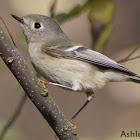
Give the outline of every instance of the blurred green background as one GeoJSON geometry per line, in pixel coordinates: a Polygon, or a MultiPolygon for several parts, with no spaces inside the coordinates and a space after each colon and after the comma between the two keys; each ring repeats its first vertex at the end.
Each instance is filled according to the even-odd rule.
{"type": "MultiPolygon", "coordinates": [[[[87,0],[58,0],[56,6],[55,10],[58,15],[56,17],[59,21],[64,32],[72,38],[72,39],[77,41],[88,47],[91,47],[103,53],[109,57],[117,61],[128,55],[136,46],[140,44],[140,1],[136,0],[93,0],[89,0],[90,4],[84,5],[87,0]],[[65,22],[60,22],[60,20],[65,20],[65,22]],[[69,13],[67,14],[61,14],[63,13],[69,13]]],[[[77,133],[81,140],[119,140],[134,139],[132,138],[120,138],[122,130],[128,131],[135,130],[140,131],[140,85],[132,83],[120,82],[122,83],[108,83],[103,89],[96,91],[95,99],[84,109],[74,122],[78,126],[77,133]]],[[[22,53],[28,64],[32,67],[29,60],[26,43],[22,40],[24,39],[19,24],[9,14],[14,14],[18,16],[22,16],[28,14],[41,14],[49,16],[50,14],[50,7],[53,1],[51,0],[42,0],[38,1],[32,0],[26,0],[22,1],[18,0],[0,0],[0,14],[4,19],[13,35],[15,40],[22,51],[22,53]]],[[[9,132],[5,140],[46,140],[55,140],[55,134],[30,100],[27,100],[19,116],[9,132]]],[[[14,109],[23,93],[17,89],[17,82],[11,73],[0,58],[0,122],[1,127],[7,121],[14,109]]],[[[68,119],[79,109],[86,99],[85,94],[73,92],[69,92],[54,86],[49,86],[49,92],[68,119]]],[[[129,62],[123,63],[123,65],[140,75],[140,58],[129,62]]],[[[138,49],[134,56],[140,55],[140,50],[138,49]]],[[[0,26],[4,27],[0,20],[0,26]]],[[[140,138],[136,138],[133,140],[138,140],[140,138]]]]}

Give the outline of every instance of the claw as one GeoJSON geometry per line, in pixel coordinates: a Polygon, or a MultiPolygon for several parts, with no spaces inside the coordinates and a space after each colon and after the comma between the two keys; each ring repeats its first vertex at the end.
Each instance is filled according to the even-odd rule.
{"type": "Polygon", "coordinates": [[[48,89],[46,87],[47,82],[43,81],[39,79],[40,83],[42,84],[44,88],[44,92],[47,93],[48,93],[48,89]]]}
{"type": "Polygon", "coordinates": [[[73,129],[76,130],[77,128],[77,126],[73,124],[73,120],[71,119],[69,122],[73,129]]]}

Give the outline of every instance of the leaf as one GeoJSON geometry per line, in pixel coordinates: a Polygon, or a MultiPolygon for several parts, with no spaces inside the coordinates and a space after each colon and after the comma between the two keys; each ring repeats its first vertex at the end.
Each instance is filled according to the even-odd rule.
{"type": "Polygon", "coordinates": [[[61,23],[69,19],[74,17],[74,16],[78,15],[87,8],[90,4],[92,0],[88,0],[90,1],[86,1],[83,5],[77,5],[71,9],[70,10],[68,13],[60,13],[56,15],[55,14],[55,19],[60,23],[61,23]]]}
{"type": "Polygon", "coordinates": [[[92,44],[92,48],[93,48],[102,53],[103,53],[104,47],[107,42],[109,39],[113,30],[113,25],[112,27],[111,23],[114,13],[114,4],[112,0],[94,0],[89,7],[88,16],[89,21],[91,26],[91,34],[94,40],[92,44]]]}
{"type": "Polygon", "coordinates": [[[99,37],[99,38],[96,43],[96,46],[95,47],[98,52],[103,53],[105,44],[106,44],[110,37],[112,33],[114,28],[113,25],[108,25],[102,32],[99,37]]]}
{"type": "Polygon", "coordinates": [[[94,18],[94,20],[98,20],[104,24],[107,24],[111,22],[109,21],[111,21],[114,14],[114,8],[115,10],[114,6],[114,2],[113,4],[112,0],[96,0],[92,1],[92,2],[89,8],[88,17],[93,20],[94,18]]]}

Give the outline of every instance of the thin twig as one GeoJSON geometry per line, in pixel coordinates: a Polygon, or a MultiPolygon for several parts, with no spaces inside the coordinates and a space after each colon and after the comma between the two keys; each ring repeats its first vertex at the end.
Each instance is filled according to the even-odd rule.
{"type": "Polygon", "coordinates": [[[5,125],[3,127],[0,133],[0,140],[3,140],[5,135],[9,129],[13,124],[17,118],[19,116],[23,106],[27,98],[27,95],[24,93],[21,97],[21,98],[19,102],[16,106],[16,108],[15,108],[13,113],[12,114],[9,118],[5,125]]]}
{"type": "Polygon", "coordinates": [[[140,58],[140,56],[135,56],[137,57],[130,58],[138,49],[140,46],[139,45],[131,52],[129,53],[131,54],[129,54],[124,58],[116,62],[118,63],[122,63],[132,60],[139,58],[140,58]]]}
{"type": "Polygon", "coordinates": [[[12,41],[15,47],[18,48],[15,41],[14,40],[14,39],[10,31],[3,18],[0,16],[0,18],[4,25],[8,33],[9,34],[12,41]]]}
{"type": "Polygon", "coordinates": [[[54,18],[55,14],[55,9],[57,2],[57,0],[54,0],[53,3],[50,8],[50,17],[53,18],[54,18]]]}
{"type": "Polygon", "coordinates": [[[119,61],[116,62],[121,63],[122,63],[130,61],[136,59],[140,58],[140,56],[135,56],[137,57],[134,57],[126,59],[119,61]]]}

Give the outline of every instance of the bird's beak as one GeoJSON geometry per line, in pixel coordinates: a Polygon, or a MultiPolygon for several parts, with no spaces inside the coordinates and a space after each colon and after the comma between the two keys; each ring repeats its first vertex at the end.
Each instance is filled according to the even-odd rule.
{"type": "Polygon", "coordinates": [[[11,16],[21,23],[24,24],[25,23],[23,18],[19,18],[18,16],[11,14],[11,16]]]}

